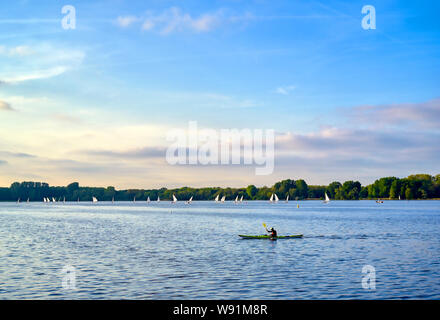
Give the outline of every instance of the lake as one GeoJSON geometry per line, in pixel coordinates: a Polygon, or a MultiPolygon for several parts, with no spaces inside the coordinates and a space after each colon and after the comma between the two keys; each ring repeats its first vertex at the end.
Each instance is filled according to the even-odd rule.
{"type": "Polygon", "coordinates": [[[295,201],[274,203],[255,201],[240,204],[197,201],[191,204],[163,202],[150,204],[138,201],[113,203],[0,203],[0,299],[440,299],[440,201],[385,201],[382,205],[372,201],[333,201],[325,205],[320,201],[295,201]],[[275,227],[279,235],[304,233],[302,239],[248,240],[239,238],[238,234],[265,234],[262,223],[275,227]]]}

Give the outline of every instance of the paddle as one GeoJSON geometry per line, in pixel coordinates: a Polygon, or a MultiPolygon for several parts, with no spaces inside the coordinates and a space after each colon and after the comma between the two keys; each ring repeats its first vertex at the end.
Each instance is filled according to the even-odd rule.
{"type": "Polygon", "coordinates": [[[262,224],[263,226],[266,230],[267,232],[267,225],[264,223],[262,224]]]}

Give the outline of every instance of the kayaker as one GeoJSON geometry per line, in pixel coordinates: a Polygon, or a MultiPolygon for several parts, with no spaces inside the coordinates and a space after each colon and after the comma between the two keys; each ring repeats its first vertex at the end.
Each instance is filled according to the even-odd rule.
{"type": "Polygon", "coordinates": [[[269,230],[266,229],[267,232],[270,233],[271,239],[276,239],[277,237],[277,232],[273,227],[269,230]]]}

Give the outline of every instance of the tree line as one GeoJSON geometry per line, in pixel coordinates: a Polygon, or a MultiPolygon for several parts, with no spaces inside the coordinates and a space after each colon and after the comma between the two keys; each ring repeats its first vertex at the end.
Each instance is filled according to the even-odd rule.
{"type": "Polygon", "coordinates": [[[323,199],[326,193],[331,199],[342,200],[377,199],[425,199],[440,198],[440,174],[433,176],[426,174],[415,174],[405,178],[389,177],[380,178],[370,185],[364,186],[358,181],[333,182],[326,186],[309,185],[302,179],[297,180],[287,179],[276,183],[270,187],[265,186],[261,187],[250,185],[245,188],[228,188],[214,187],[196,188],[186,187],[171,189],[164,188],[156,189],[137,189],[117,190],[111,186],[106,188],[100,187],[81,187],[77,181],[66,186],[50,186],[46,183],[40,182],[15,182],[8,188],[0,188],[0,201],[27,201],[41,201],[45,198],[70,201],[91,201],[93,196],[102,201],[131,201],[135,199],[141,201],[149,198],[154,202],[159,196],[161,200],[171,200],[173,194],[180,200],[187,200],[192,197],[196,200],[213,200],[217,197],[225,196],[227,200],[233,200],[237,197],[247,200],[268,200],[274,192],[281,200],[289,196],[290,200],[323,199]]]}

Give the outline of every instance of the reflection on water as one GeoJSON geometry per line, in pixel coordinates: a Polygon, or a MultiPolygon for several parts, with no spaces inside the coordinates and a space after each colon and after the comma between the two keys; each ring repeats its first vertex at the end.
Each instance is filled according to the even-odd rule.
{"type": "Polygon", "coordinates": [[[288,203],[249,202],[238,205],[232,203],[194,202],[190,205],[165,203],[74,203],[70,204],[20,203],[0,203],[0,299],[204,299],[376,299],[413,298],[440,299],[440,201],[388,201],[379,205],[372,201],[334,201],[324,206],[320,201],[302,201],[298,209],[296,201],[288,203]],[[263,222],[275,227],[280,235],[304,233],[303,239],[255,240],[241,240],[237,234],[264,234],[263,222]],[[362,289],[362,267],[370,264],[376,271],[376,290],[362,289]],[[75,289],[63,286],[72,274],[62,270],[67,266],[73,267],[75,289]]]}

